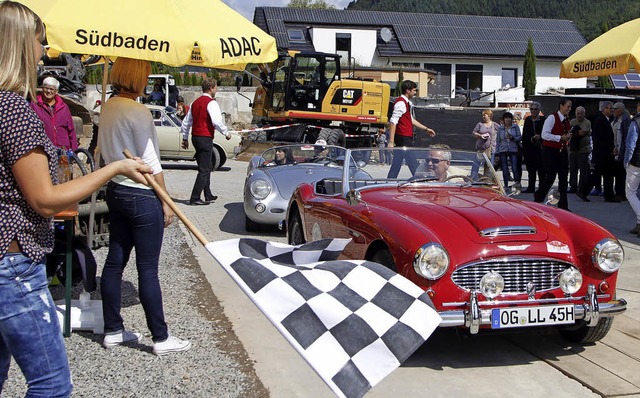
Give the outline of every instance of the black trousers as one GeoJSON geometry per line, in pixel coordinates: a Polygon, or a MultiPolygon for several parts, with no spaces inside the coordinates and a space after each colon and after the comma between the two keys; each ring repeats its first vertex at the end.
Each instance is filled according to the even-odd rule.
{"type": "Polygon", "coordinates": [[[585,196],[589,195],[590,189],[589,183],[590,179],[590,166],[588,157],[589,153],[572,153],[569,155],[570,163],[570,171],[569,186],[585,196]]]}
{"type": "Polygon", "coordinates": [[[613,200],[615,197],[614,186],[615,166],[615,162],[613,154],[600,154],[597,156],[593,157],[594,165],[594,178],[593,183],[602,180],[602,188],[605,200],[613,200]]]}
{"type": "Polygon", "coordinates": [[[205,199],[213,197],[210,186],[210,178],[213,167],[212,159],[213,145],[213,139],[210,137],[196,136],[192,136],[192,141],[195,151],[195,157],[198,168],[198,172],[192,191],[190,199],[192,201],[200,199],[203,191],[204,192],[205,199]]]}
{"type": "Polygon", "coordinates": [[[542,155],[545,174],[545,178],[541,183],[538,190],[534,194],[534,201],[541,203],[544,201],[545,197],[551,188],[557,176],[558,178],[558,190],[560,195],[558,205],[559,208],[568,209],[567,188],[568,184],[569,162],[568,150],[566,148],[562,150],[545,146],[542,151],[542,155]]]}
{"type": "Polygon", "coordinates": [[[615,196],[625,197],[626,195],[625,191],[626,181],[626,171],[623,165],[623,160],[614,160],[614,186],[615,196]]]}

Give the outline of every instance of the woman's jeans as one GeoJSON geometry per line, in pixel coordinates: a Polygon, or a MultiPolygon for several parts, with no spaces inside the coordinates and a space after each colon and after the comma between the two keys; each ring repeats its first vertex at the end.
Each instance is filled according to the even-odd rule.
{"type": "Polygon", "coordinates": [[[483,154],[486,154],[487,158],[492,159],[491,152],[491,147],[490,147],[482,151],[477,151],[476,159],[474,159],[472,166],[471,173],[471,177],[473,181],[479,181],[479,170],[482,165],[485,168],[482,173],[487,174],[485,162],[483,154]]]}
{"type": "Polygon", "coordinates": [[[32,260],[19,253],[7,253],[0,261],[0,392],[8,374],[11,356],[13,356],[25,377],[28,385],[27,397],[70,397],[72,389],[70,371],[61,329],[59,324],[56,308],[48,288],[45,265],[32,260]]]}
{"type": "Polygon", "coordinates": [[[505,152],[503,153],[499,153],[501,163],[501,167],[503,175],[504,185],[507,189],[509,178],[509,173],[508,160],[510,160],[515,182],[520,182],[520,168],[518,165],[518,154],[514,152],[505,152]]]}
{"type": "Polygon", "coordinates": [[[163,311],[162,296],[158,275],[159,258],[163,237],[164,228],[161,201],[152,190],[130,187],[110,182],[108,186],[106,199],[109,210],[110,222],[109,249],[101,280],[101,290],[105,333],[116,332],[124,329],[123,320],[120,313],[121,307],[121,290],[123,271],[130,257],[131,249],[136,248],[136,263],[138,274],[138,285],[140,301],[144,310],[148,327],[151,332],[153,341],[164,341],[169,337],[163,311]]]}

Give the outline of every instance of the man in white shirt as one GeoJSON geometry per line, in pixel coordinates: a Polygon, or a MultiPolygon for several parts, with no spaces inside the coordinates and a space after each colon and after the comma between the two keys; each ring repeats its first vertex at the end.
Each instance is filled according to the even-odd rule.
{"type": "Polygon", "coordinates": [[[192,143],[196,151],[195,156],[198,167],[198,172],[189,201],[189,205],[206,205],[218,198],[212,194],[210,186],[210,178],[213,166],[212,156],[213,152],[213,140],[216,129],[225,136],[228,141],[231,136],[223,120],[219,105],[215,99],[215,95],[217,91],[217,83],[215,79],[205,78],[202,82],[202,96],[195,100],[192,104],[182,123],[181,130],[183,137],[182,148],[187,150],[189,130],[192,130],[192,143]],[[204,201],[200,198],[204,190],[204,201]]]}

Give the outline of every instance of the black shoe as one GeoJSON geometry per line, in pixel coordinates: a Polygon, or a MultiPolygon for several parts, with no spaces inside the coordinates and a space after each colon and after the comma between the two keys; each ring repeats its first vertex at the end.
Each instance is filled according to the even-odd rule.
{"type": "Polygon", "coordinates": [[[589,199],[583,194],[579,192],[578,193],[577,191],[576,196],[581,199],[585,202],[590,202],[590,199],[589,199]]]}
{"type": "Polygon", "coordinates": [[[205,201],[208,202],[212,202],[216,200],[217,200],[218,196],[214,195],[213,195],[209,197],[205,197],[205,201]]]}
{"type": "Polygon", "coordinates": [[[197,199],[195,200],[191,200],[189,201],[189,205],[195,206],[196,205],[207,205],[210,203],[200,200],[201,199],[197,199]]]}
{"type": "Polygon", "coordinates": [[[604,202],[620,203],[620,200],[614,197],[615,198],[605,198],[604,202]]]}

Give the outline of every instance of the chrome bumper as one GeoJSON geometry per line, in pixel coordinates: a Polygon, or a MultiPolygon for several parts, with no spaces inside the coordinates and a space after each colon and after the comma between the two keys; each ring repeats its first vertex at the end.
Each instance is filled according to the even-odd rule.
{"type": "MultiPolygon", "coordinates": [[[[491,325],[491,313],[492,309],[482,309],[477,299],[477,295],[474,291],[467,305],[467,309],[461,310],[443,311],[438,313],[442,319],[439,327],[465,327],[469,328],[471,334],[476,334],[482,325],[491,325]]],[[[588,326],[592,327],[596,326],[601,317],[610,317],[621,314],[626,310],[627,302],[623,299],[618,299],[606,302],[599,302],[593,285],[589,285],[587,295],[584,299],[584,303],[580,304],[574,304],[575,320],[585,320],[588,326]]],[[[533,305],[544,305],[546,300],[527,300],[529,301],[508,302],[500,303],[507,305],[518,303],[529,303],[533,305]]],[[[552,301],[559,301],[555,299],[552,301]]]]}

